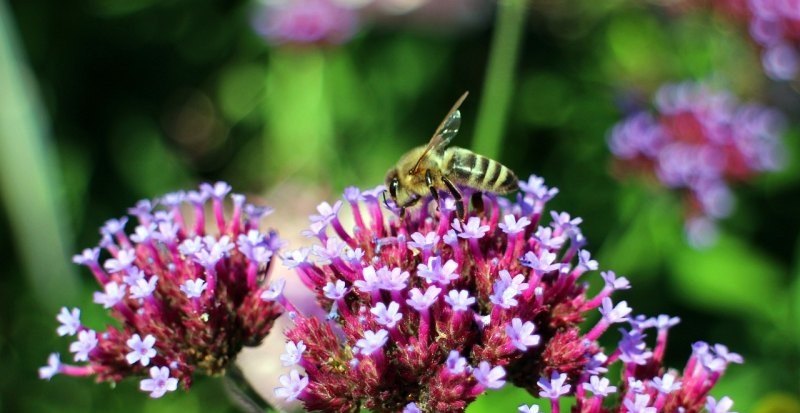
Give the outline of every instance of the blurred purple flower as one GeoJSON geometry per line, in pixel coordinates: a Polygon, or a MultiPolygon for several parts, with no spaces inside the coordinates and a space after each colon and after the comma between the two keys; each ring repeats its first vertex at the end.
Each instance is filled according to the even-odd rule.
{"type": "MultiPolygon", "coordinates": [[[[258,11],[253,21],[253,25],[257,33],[273,44],[282,45],[331,45],[345,43],[355,34],[358,26],[358,20],[356,12],[349,8],[342,7],[332,0],[286,0],[268,4],[258,11]]],[[[325,204],[329,210],[331,205],[325,204]]]]}

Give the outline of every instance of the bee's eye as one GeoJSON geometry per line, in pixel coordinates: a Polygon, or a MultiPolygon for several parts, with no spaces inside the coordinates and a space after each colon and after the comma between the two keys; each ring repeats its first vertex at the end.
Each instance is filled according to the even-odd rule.
{"type": "Polygon", "coordinates": [[[391,182],[389,189],[390,194],[394,200],[397,196],[397,190],[399,185],[399,181],[397,177],[394,177],[391,182]]]}

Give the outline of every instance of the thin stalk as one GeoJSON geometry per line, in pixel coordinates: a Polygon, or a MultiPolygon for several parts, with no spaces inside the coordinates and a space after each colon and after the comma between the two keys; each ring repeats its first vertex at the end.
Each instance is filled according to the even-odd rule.
{"type": "Polygon", "coordinates": [[[33,77],[25,63],[6,1],[0,1],[0,192],[15,238],[15,250],[19,253],[31,290],[43,308],[54,310],[64,303],[76,301],[78,277],[67,262],[70,236],[62,194],[53,142],[50,139],[46,116],[39,100],[33,77]]]}
{"type": "Polygon", "coordinates": [[[244,413],[260,413],[276,411],[268,402],[259,395],[247,380],[241,370],[235,363],[231,363],[231,365],[226,371],[223,381],[225,391],[232,403],[244,413]]]}
{"type": "Polygon", "coordinates": [[[476,126],[476,131],[472,146],[473,150],[491,158],[498,158],[502,144],[512,93],[515,86],[515,80],[514,73],[518,57],[527,11],[527,4],[529,0],[499,0],[495,31],[493,36],[484,86],[476,126]]]}

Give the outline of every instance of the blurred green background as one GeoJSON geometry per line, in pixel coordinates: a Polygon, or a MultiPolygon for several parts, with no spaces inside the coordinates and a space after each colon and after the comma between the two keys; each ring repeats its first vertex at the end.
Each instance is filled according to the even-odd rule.
{"type": "MultiPolygon", "coordinates": [[[[800,168],[797,163],[800,98],[796,85],[772,83],[763,76],[757,52],[741,29],[703,11],[680,13],[646,1],[536,0],[529,3],[514,78],[500,78],[487,90],[485,82],[495,24],[494,4],[489,2],[464,23],[440,13],[438,22],[399,17],[366,21],[352,40],[340,46],[273,46],[257,35],[251,25],[255,3],[236,0],[72,0],[0,0],[0,188],[3,200],[0,218],[0,351],[3,355],[0,379],[0,412],[130,412],[231,411],[217,380],[201,378],[190,393],[177,392],[154,402],[138,391],[136,382],[124,382],[115,388],[61,375],[48,382],[37,379],[37,371],[52,350],[65,354],[69,341],[55,336],[55,313],[61,305],[81,306],[86,324],[101,326],[106,316],[89,298],[96,287],[90,275],[69,263],[70,255],[98,242],[98,228],[107,219],[120,216],[137,200],[210,180],[226,179],[239,192],[262,195],[289,182],[330,201],[347,185],[375,186],[403,151],[425,142],[454,100],[466,89],[472,93],[462,108],[464,122],[454,144],[472,148],[481,101],[504,125],[496,157],[524,177],[533,172],[562,190],[550,206],[584,218],[584,232],[602,267],[627,276],[635,288],[622,294],[639,313],[680,315],[683,322],[671,332],[667,364],[681,369],[695,340],[724,343],[746,357],[746,365],[732,366],[713,394],[732,396],[738,412],[800,412],[800,213],[800,168]],[[700,251],[687,247],[682,232],[680,200],[665,191],[634,180],[615,180],[605,133],[634,106],[647,105],[652,92],[665,82],[700,79],[726,87],[745,100],[757,100],[781,108],[790,119],[787,168],[736,188],[736,213],[723,223],[717,245],[700,251]],[[502,101],[485,100],[487,94],[509,90],[507,122],[503,123],[502,101]]],[[[531,397],[508,389],[479,399],[471,411],[511,411],[531,397]]]]}

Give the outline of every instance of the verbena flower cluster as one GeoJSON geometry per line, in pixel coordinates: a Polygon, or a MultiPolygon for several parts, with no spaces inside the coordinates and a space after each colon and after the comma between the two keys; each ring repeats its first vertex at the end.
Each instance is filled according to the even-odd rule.
{"type": "Polygon", "coordinates": [[[127,217],[107,221],[100,231],[102,236],[99,247],[86,249],[72,260],[90,269],[101,288],[94,296],[94,302],[106,309],[119,322],[119,327],[107,326],[103,332],[82,324],[80,309],[61,308],[57,334],[76,338],[69,348],[77,365],[62,363],[58,354],[51,354],[47,365],[39,370],[40,377],[48,379],[59,373],[74,376],[95,376],[98,381],[119,381],[128,377],[145,377],[140,384],[140,389],[157,398],[180,385],[189,389],[195,372],[211,375],[222,374],[243,346],[257,346],[269,332],[275,319],[280,315],[281,282],[265,287],[265,279],[273,265],[275,253],[282,244],[275,232],[263,233],[258,230],[260,219],[270,213],[269,209],[247,204],[244,195],[232,194],[233,207],[230,216],[225,215],[224,202],[232,188],[220,181],[213,185],[203,184],[198,191],[169,193],[156,201],[142,200],[128,211],[139,221],[131,233],[126,233],[127,217]]]}
{"type": "Polygon", "coordinates": [[[762,51],[761,60],[766,74],[775,80],[789,80],[796,79],[800,73],[800,2],[793,0],[715,0],[710,3],[717,9],[729,16],[745,24],[753,41],[758,44],[762,51]]]}
{"type": "MultiPolygon", "coordinates": [[[[534,176],[519,185],[523,191],[514,201],[483,194],[483,207],[470,211],[462,222],[456,217],[453,199],[443,199],[437,209],[430,199],[401,220],[394,213],[382,208],[382,186],[368,192],[349,187],[343,195],[351,210],[354,225],[349,231],[339,215],[343,202],[320,204],[305,235],[318,239],[321,245],[291,251],[282,258],[285,265],[295,269],[302,281],[316,293],[319,303],[329,312],[326,320],[295,314],[287,335],[286,353],[281,356],[284,366],[294,366],[288,375],[282,376],[274,394],[287,400],[301,400],[307,410],[349,412],[364,408],[379,412],[460,412],[483,391],[502,388],[508,381],[552,402],[552,412],[558,412],[561,397],[576,396],[578,412],[698,412],[708,403],[706,396],[730,363],[742,360],[722,346],[695,344],[694,353],[682,373],[663,367],[668,329],[679,321],[664,315],[652,319],[633,317],[626,301],[612,302],[611,293],[629,288],[628,280],[610,271],[600,273],[603,285],[596,294],[587,295],[586,273],[598,270],[579,227],[582,219],[556,212],[545,213],[545,205],[559,190],[545,186],[543,180],[534,176]],[[597,341],[614,325],[625,325],[618,345],[606,352],[597,341]],[[606,375],[614,362],[621,365],[621,382],[606,375]],[[651,350],[646,343],[646,331],[655,330],[656,342],[651,350]],[[583,332],[579,324],[599,314],[599,319],[583,332]]],[[[522,406],[519,411],[536,411],[535,407],[522,406]]]]}
{"type": "Polygon", "coordinates": [[[634,114],[614,126],[609,136],[609,147],[623,168],[654,175],[664,186],[685,192],[686,205],[686,228],[690,241],[698,245],[712,243],[716,232],[715,220],[728,216],[732,212],[734,200],[730,187],[731,183],[745,181],[762,172],[776,170],[781,166],[783,119],[777,111],[757,104],[739,104],[729,93],[713,90],[703,83],[681,83],[662,86],[657,92],[654,100],[655,112],[642,111],[634,114]]]}
{"type": "Polygon", "coordinates": [[[290,0],[265,5],[256,15],[253,24],[256,31],[271,43],[278,44],[301,45],[332,45],[347,42],[358,30],[358,17],[356,11],[330,0],[290,0]]]}

